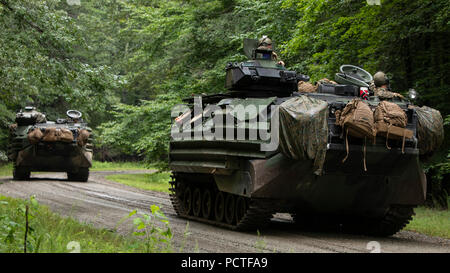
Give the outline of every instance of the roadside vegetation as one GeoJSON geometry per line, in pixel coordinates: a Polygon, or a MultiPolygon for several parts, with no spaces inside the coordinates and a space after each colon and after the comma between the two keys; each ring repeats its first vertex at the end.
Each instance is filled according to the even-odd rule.
{"type": "Polygon", "coordinates": [[[151,168],[152,166],[144,162],[138,162],[140,161],[132,162],[107,162],[95,161],[94,159],[92,166],[91,171],[112,171],[133,170],[145,170],[151,168]]]}
{"type": "MultiPolygon", "coordinates": [[[[416,216],[415,214],[412,221],[406,226],[404,230],[412,231],[420,233],[431,236],[437,236],[443,238],[450,239],[450,211],[448,210],[436,209],[424,207],[419,207],[415,209],[416,216]]],[[[447,200],[450,206],[450,198],[447,200]]]]}
{"type": "Polygon", "coordinates": [[[147,190],[169,193],[169,186],[170,176],[171,172],[154,172],[156,173],[134,174],[122,174],[112,175],[106,176],[106,179],[137,188],[147,190]]]}
{"type": "Polygon", "coordinates": [[[16,253],[20,252],[39,253],[57,253],[80,252],[84,253],[157,252],[172,252],[171,242],[172,234],[167,219],[157,206],[151,206],[151,214],[144,214],[133,211],[122,219],[121,224],[129,219],[134,227],[133,233],[124,236],[110,230],[96,228],[89,224],[81,223],[70,217],[64,218],[52,212],[45,206],[39,205],[34,197],[24,200],[0,196],[0,253],[16,253]]]}
{"type": "Polygon", "coordinates": [[[12,167],[13,169],[12,163],[8,163],[3,165],[0,164],[0,176],[12,176],[12,167]]]}
{"type": "MultiPolygon", "coordinates": [[[[115,171],[136,170],[147,170],[155,167],[154,165],[143,162],[102,162],[94,160],[92,168],[90,168],[90,171],[115,171]]],[[[8,163],[0,166],[0,176],[12,176],[13,167],[12,163],[8,163]]]]}

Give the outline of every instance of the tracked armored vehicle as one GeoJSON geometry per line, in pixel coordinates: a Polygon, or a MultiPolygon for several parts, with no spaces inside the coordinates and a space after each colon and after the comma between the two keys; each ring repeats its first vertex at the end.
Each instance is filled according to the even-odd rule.
{"type": "MultiPolygon", "coordinates": [[[[170,183],[171,199],[175,211],[181,217],[237,230],[255,230],[265,226],[276,212],[290,213],[296,223],[304,228],[320,229],[324,227],[335,227],[345,231],[383,236],[392,235],[404,227],[412,217],[414,207],[424,202],[426,191],[426,179],[418,160],[417,137],[417,117],[414,108],[408,108],[409,102],[404,100],[392,101],[401,108],[407,118],[405,129],[410,135],[391,139],[389,135],[377,136],[369,140],[346,135],[346,130],[336,122],[336,112],[343,111],[346,105],[358,98],[361,87],[365,87],[370,77],[358,75],[359,71],[346,74],[365,83],[359,86],[355,84],[339,84],[318,86],[316,93],[297,93],[297,82],[308,81],[309,77],[286,69],[270,58],[271,51],[257,49],[255,40],[245,39],[244,50],[250,60],[240,63],[229,63],[226,68],[226,93],[189,98],[173,114],[174,119],[170,144],[169,163],[173,176],[170,183]]],[[[374,110],[380,103],[380,99],[373,96],[361,103],[374,110]]]]}
{"type": "Polygon", "coordinates": [[[89,175],[89,169],[92,165],[93,146],[92,131],[81,118],[82,114],[78,111],[74,110],[67,111],[67,118],[63,119],[57,119],[56,122],[48,121],[42,113],[36,111],[34,107],[26,107],[24,111],[21,111],[16,114],[15,124],[10,125],[10,142],[8,154],[9,159],[13,161],[13,178],[16,180],[24,180],[29,179],[31,171],[67,172],[68,180],[87,182],[89,175]]]}

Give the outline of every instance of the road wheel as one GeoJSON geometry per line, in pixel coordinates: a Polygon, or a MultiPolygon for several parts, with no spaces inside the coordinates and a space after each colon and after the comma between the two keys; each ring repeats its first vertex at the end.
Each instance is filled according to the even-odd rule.
{"type": "Polygon", "coordinates": [[[187,216],[188,215],[191,213],[192,209],[192,192],[191,187],[187,187],[184,192],[183,202],[184,212],[187,216]]]}
{"type": "Polygon", "coordinates": [[[202,212],[203,218],[208,219],[211,217],[212,211],[212,194],[210,190],[209,189],[205,189],[202,196],[202,212]]]}
{"type": "Polygon", "coordinates": [[[224,196],[223,192],[221,192],[219,191],[216,196],[215,201],[214,211],[215,213],[215,218],[217,222],[222,222],[224,217],[225,211],[225,203],[224,196]]]}
{"type": "Polygon", "coordinates": [[[245,216],[247,212],[248,207],[247,202],[244,197],[240,196],[236,199],[235,212],[236,222],[239,223],[245,216]]]}
{"type": "Polygon", "coordinates": [[[199,217],[201,213],[202,209],[201,203],[202,201],[202,196],[200,188],[195,188],[194,192],[193,193],[193,212],[194,216],[199,217]]]}
{"type": "Polygon", "coordinates": [[[225,219],[228,224],[233,224],[235,217],[235,198],[233,194],[227,194],[225,204],[225,219]]]}

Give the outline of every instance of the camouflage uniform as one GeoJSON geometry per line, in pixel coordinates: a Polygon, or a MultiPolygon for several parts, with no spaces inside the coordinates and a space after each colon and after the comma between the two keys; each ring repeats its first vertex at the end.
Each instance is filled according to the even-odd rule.
{"type": "Polygon", "coordinates": [[[318,86],[320,84],[336,84],[338,83],[332,80],[326,79],[328,78],[324,78],[322,79],[318,81],[317,81],[316,85],[318,86]]]}
{"type": "Polygon", "coordinates": [[[371,82],[369,86],[369,90],[373,92],[375,96],[377,96],[382,99],[391,99],[396,97],[399,98],[404,98],[401,94],[393,92],[390,91],[388,87],[389,85],[389,80],[385,73],[381,71],[380,71],[376,73],[375,73],[371,82]]]}
{"type": "Polygon", "coordinates": [[[392,92],[387,89],[388,88],[382,87],[375,87],[373,90],[375,96],[376,96],[380,97],[378,98],[391,99],[395,97],[400,98],[404,98],[404,96],[398,93],[392,92]]]}

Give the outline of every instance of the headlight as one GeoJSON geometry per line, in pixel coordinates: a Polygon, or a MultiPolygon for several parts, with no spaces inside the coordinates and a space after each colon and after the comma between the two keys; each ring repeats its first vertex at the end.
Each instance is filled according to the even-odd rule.
{"type": "Polygon", "coordinates": [[[413,100],[417,98],[418,94],[416,90],[414,89],[409,89],[408,96],[409,94],[409,98],[413,100]]]}

